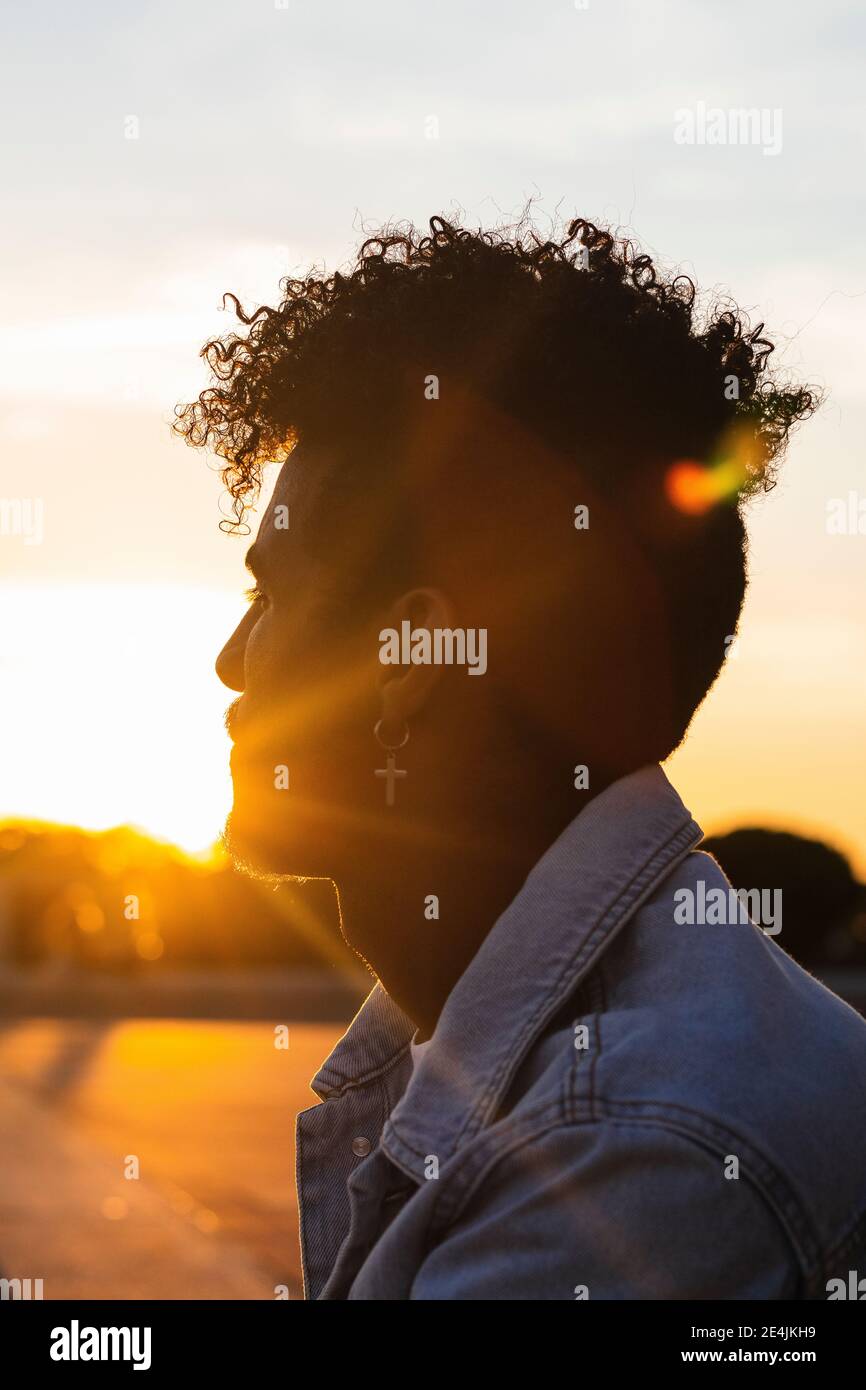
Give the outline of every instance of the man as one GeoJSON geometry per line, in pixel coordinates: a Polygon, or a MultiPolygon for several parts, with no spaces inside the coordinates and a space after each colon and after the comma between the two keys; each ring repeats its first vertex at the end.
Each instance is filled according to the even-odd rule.
{"type": "Polygon", "coordinates": [[[218,380],[178,417],[188,441],[217,448],[239,525],[268,460],[284,464],[247,561],[256,579],[250,609],[217,660],[222,680],[241,695],[229,711],[235,801],[226,836],[236,860],[259,872],[329,878],[336,884],[343,935],[379,982],[312,1085],[323,1102],[298,1117],[298,1178],[306,1296],[327,1299],[819,1298],[866,1255],[866,1024],[787,957],[778,912],[750,923],[659,765],[681,741],[734,636],[745,587],[744,499],[770,485],[790,427],[813,408],[809,391],[778,384],[767,367],[772,345],[728,306],[699,324],[690,280],[663,278],[647,257],[582,219],[548,241],[526,228],[482,234],[433,218],[427,234],[396,228],[366,242],[349,273],[285,281],[282,304],[239,316],[246,331],[204,349],[218,380]]]}

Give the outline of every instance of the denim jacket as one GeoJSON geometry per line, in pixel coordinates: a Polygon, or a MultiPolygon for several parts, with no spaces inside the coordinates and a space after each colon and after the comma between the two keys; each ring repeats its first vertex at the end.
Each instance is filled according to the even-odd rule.
{"type": "Polygon", "coordinates": [[[685,923],[675,904],[730,886],[712,857],[695,849],[703,835],[660,768],[652,765],[616,782],[587,806],[539,861],[450,994],[428,1047],[413,1070],[410,1047],[415,1027],[378,985],[311,1084],[322,1102],[298,1115],[297,1170],[306,1297],[320,1299],[823,1299],[829,1280],[866,1272],[866,1022],[795,963],[772,935],[746,920],[685,923]]]}

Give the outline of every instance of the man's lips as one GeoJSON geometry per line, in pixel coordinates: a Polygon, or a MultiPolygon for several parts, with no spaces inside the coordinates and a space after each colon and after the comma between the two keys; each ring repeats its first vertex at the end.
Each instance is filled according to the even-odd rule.
{"type": "Polygon", "coordinates": [[[224,716],[224,724],[228,735],[233,744],[236,743],[240,732],[240,707],[242,702],[241,698],[237,698],[227,709],[224,716]]]}
{"type": "MultiPolygon", "coordinates": [[[[229,732],[231,745],[229,762],[232,769],[242,765],[248,770],[256,766],[269,767],[277,756],[272,749],[268,749],[259,737],[251,737],[251,730],[235,720],[229,732]]],[[[278,760],[284,762],[287,758],[283,755],[278,760]]]]}

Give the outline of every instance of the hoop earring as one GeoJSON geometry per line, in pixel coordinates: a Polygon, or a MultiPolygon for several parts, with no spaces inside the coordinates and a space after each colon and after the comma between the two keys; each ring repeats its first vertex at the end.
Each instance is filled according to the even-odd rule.
{"type": "Polygon", "coordinates": [[[386,751],[386,767],[382,769],[374,769],[374,776],[386,779],[386,789],[385,802],[387,806],[393,806],[395,802],[395,780],[404,779],[408,776],[407,770],[396,768],[396,754],[398,750],[405,746],[409,738],[409,728],[406,720],[400,721],[404,730],[403,736],[396,742],[387,742],[382,731],[386,720],[380,719],[374,727],[374,736],[379,745],[386,751]]]}
{"type": "Polygon", "coordinates": [[[381,747],[387,751],[391,752],[395,752],[402,748],[408,742],[410,734],[408,723],[404,720],[399,721],[405,731],[399,741],[391,743],[386,740],[381,731],[386,721],[381,718],[374,727],[374,736],[381,747]]]}

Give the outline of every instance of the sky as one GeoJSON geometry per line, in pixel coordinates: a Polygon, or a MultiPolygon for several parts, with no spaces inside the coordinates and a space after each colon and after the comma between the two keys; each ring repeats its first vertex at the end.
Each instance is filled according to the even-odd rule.
{"type": "Polygon", "coordinates": [[[208,336],[232,327],[220,296],[231,289],[248,305],[274,301],[281,275],[347,262],[364,233],[388,221],[447,213],[490,226],[519,215],[530,198],[540,227],[575,214],[612,224],[670,267],[690,272],[709,297],[731,293],[773,336],[781,365],[825,390],[823,411],[796,434],[776,490],[750,507],[751,582],[737,650],[667,770],[707,832],[755,822],[821,835],[848,853],[865,878],[863,690],[866,683],[866,533],[828,534],[827,514],[835,499],[864,501],[866,266],[863,259],[866,17],[845,4],[682,0],[437,4],[216,0],[43,4],[5,10],[1,24],[4,218],[0,227],[0,614],[0,816],[32,816],[99,828],[126,821],[194,850],[217,836],[231,798],[222,715],[229,698],[213,674],[213,658],[243,610],[245,540],[219,532],[221,485],[205,457],[170,436],[172,409],[207,383],[197,352],[208,336]],[[754,139],[709,143],[707,120],[746,107],[764,113],[754,139]]]}

